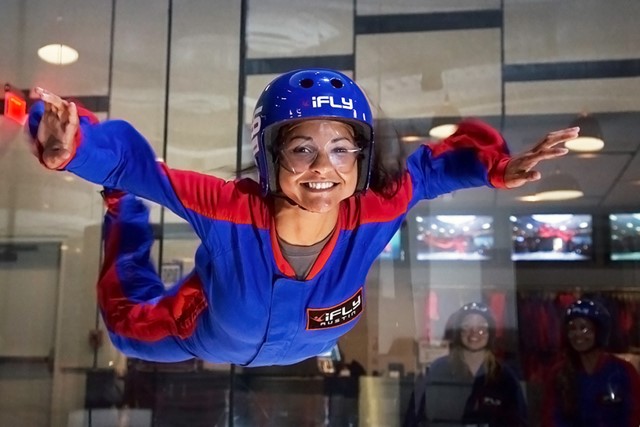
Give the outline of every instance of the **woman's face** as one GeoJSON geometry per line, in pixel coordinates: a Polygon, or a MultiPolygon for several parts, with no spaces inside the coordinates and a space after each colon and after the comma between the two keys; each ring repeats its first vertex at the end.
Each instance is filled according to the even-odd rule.
{"type": "Polygon", "coordinates": [[[581,317],[577,317],[568,322],[567,327],[567,334],[568,340],[571,346],[576,352],[580,353],[589,351],[594,348],[595,344],[596,332],[594,322],[589,319],[581,317]]]}
{"type": "Polygon", "coordinates": [[[489,325],[486,319],[482,315],[475,313],[469,313],[463,319],[460,328],[460,337],[462,345],[466,350],[473,351],[479,351],[483,350],[487,347],[489,338],[489,325]]]}
{"type": "Polygon", "coordinates": [[[288,198],[301,207],[311,212],[324,213],[337,208],[340,202],[354,194],[358,178],[357,160],[360,151],[355,142],[353,129],[344,123],[330,120],[307,120],[294,125],[285,132],[279,154],[279,173],[278,177],[281,190],[288,198]]]}

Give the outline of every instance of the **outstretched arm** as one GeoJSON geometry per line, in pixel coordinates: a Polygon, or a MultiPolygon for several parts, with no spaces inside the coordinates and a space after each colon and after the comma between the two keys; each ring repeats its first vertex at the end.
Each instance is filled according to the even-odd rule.
{"type": "Polygon", "coordinates": [[[429,144],[422,147],[407,160],[407,167],[411,176],[413,185],[413,193],[412,204],[421,199],[431,199],[443,194],[466,188],[485,186],[497,188],[515,188],[539,179],[542,175],[534,168],[542,161],[566,155],[568,149],[557,146],[563,142],[577,137],[579,128],[570,128],[550,133],[531,149],[515,156],[511,156],[502,135],[490,126],[478,120],[466,120],[461,122],[456,133],[441,142],[429,144]]]}
{"type": "Polygon", "coordinates": [[[112,120],[101,123],[90,112],[43,89],[37,89],[36,93],[43,99],[32,107],[29,117],[29,132],[32,138],[33,150],[42,164],[51,169],[69,171],[88,181],[108,187],[124,190],[167,207],[189,222],[199,236],[209,235],[211,223],[204,216],[216,217],[218,210],[237,202],[239,193],[249,191],[230,182],[205,174],[168,168],[162,161],[158,161],[152,148],[145,138],[128,123],[121,120],[112,120]]]}

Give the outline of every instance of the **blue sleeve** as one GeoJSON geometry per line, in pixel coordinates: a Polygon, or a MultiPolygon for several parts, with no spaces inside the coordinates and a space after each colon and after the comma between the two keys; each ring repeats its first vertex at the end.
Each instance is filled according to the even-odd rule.
{"type": "Polygon", "coordinates": [[[143,136],[139,133],[128,123],[124,121],[115,120],[93,125],[87,124],[81,126],[82,137],[75,156],[67,166],[67,170],[91,182],[113,188],[121,189],[165,206],[184,218],[188,216],[179,200],[162,163],[158,162],[152,148],[143,136]]]}
{"type": "MultiPolygon", "coordinates": [[[[147,140],[129,123],[121,120],[111,120],[99,124],[91,113],[84,109],[79,109],[80,117],[80,125],[76,139],[75,153],[64,169],[93,183],[112,188],[120,189],[165,206],[197,227],[198,222],[194,214],[184,207],[177,193],[182,189],[183,193],[196,192],[198,188],[189,188],[194,181],[202,181],[193,177],[201,174],[191,173],[184,179],[185,173],[169,169],[164,163],[156,160],[156,155],[147,140]],[[170,178],[170,173],[176,176],[170,178]]],[[[31,136],[35,139],[40,121],[44,112],[44,104],[39,100],[30,110],[28,125],[31,136]]],[[[222,184],[222,180],[207,175],[207,183],[210,187],[222,184]]]]}
{"type": "Polygon", "coordinates": [[[488,125],[477,121],[467,121],[460,124],[457,132],[447,139],[436,144],[423,145],[407,159],[407,168],[412,179],[413,189],[413,202],[424,199],[432,199],[444,194],[463,189],[483,186],[496,187],[504,187],[504,171],[510,158],[507,146],[501,135],[488,125]]]}

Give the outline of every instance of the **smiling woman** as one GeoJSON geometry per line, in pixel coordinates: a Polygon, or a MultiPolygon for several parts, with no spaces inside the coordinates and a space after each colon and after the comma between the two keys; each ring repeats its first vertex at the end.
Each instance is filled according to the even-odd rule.
{"type": "MultiPolygon", "coordinates": [[[[484,186],[495,188],[516,187],[540,178],[534,167],[541,161],[564,155],[567,150],[556,146],[577,135],[577,128],[551,133],[528,152],[510,158],[503,136],[486,124],[476,121],[461,122],[455,135],[435,145],[422,145],[396,172],[383,169],[381,158],[374,158],[373,117],[365,95],[355,82],[340,72],[324,69],[302,69],[283,74],[266,86],[255,107],[251,138],[260,180],[241,179],[230,183],[213,176],[170,168],[159,161],[146,140],[128,122],[112,120],[100,124],[90,112],[39,88],[37,92],[44,102],[35,104],[28,123],[39,161],[51,169],[66,170],[106,187],[105,198],[108,208],[105,220],[105,258],[98,285],[99,305],[114,344],[127,355],[154,361],[177,361],[197,357],[210,362],[252,366],[292,364],[325,352],[356,324],[366,305],[366,277],[371,266],[401,226],[408,211],[420,201],[465,188],[484,186]],[[146,207],[128,192],[166,206],[191,224],[201,241],[193,271],[167,291],[149,260],[153,240],[146,207]]],[[[473,346],[479,336],[467,338],[473,346]]]]}
{"type": "Polygon", "coordinates": [[[566,341],[564,356],[552,370],[546,385],[543,426],[550,427],[573,425],[599,425],[629,427],[640,425],[640,375],[630,363],[606,351],[612,326],[612,320],[609,311],[597,301],[586,299],[579,299],[567,307],[564,320],[564,329],[566,341]]]}
{"type": "Polygon", "coordinates": [[[450,316],[448,336],[450,340],[449,354],[433,361],[429,366],[426,373],[424,383],[416,387],[406,415],[404,426],[408,427],[412,426],[485,425],[491,427],[518,427],[527,425],[525,400],[517,378],[506,365],[499,361],[494,352],[494,346],[496,335],[496,322],[488,306],[479,302],[471,302],[463,306],[450,316]]]}

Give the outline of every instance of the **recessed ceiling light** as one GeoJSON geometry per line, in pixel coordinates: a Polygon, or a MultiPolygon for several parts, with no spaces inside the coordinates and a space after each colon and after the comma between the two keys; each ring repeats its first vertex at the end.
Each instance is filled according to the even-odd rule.
{"type": "Polygon", "coordinates": [[[541,200],[534,194],[530,195],[528,195],[519,197],[518,199],[522,201],[529,202],[536,202],[541,200]]]}
{"type": "Polygon", "coordinates": [[[580,136],[576,138],[565,142],[565,147],[572,151],[583,152],[587,152],[600,151],[604,146],[604,142],[602,139],[595,137],[584,136],[580,136]]]}
{"type": "Polygon", "coordinates": [[[583,192],[579,190],[573,190],[568,189],[564,190],[552,190],[540,192],[532,195],[524,196],[520,197],[519,200],[527,202],[552,201],[556,201],[569,200],[579,198],[584,196],[583,192]]]}
{"type": "Polygon", "coordinates": [[[433,138],[440,140],[448,137],[455,133],[458,127],[456,124],[444,124],[434,127],[429,130],[429,135],[433,138]]]}
{"type": "Polygon", "coordinates": [[[67,65],[76,62],[78,59],[79,55],[78,51],[69,46],[62,44],[49,44],[38,49],[38,56],[45,62],[56,65],[67,65]]]}
{"type": "Polygon", "coordinates": [[[418,135],[405,135],[400,138],[402,142],[407,143],[412,143],[420,141],[426,139],[424,136],[418,135]]]}
{"type": "Polygon", "coordinates": [[[565,173],[556,172],[542,179],[538,184],[536,193],[537,201],[554,201],[575,199],[583,196],[584,194],[575,178],[565,173]]]}
{"type": "Polygon", "coordinates": [[[565,142],[565,147],[573,151],[584,152],[600,151],[604,146],[604,141],[602,131],[599,122],[596,117],[585,112],[579,115],[571,124],[572,127],[580,127],[579,136],[572,140],[565,142]]]}

